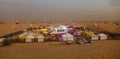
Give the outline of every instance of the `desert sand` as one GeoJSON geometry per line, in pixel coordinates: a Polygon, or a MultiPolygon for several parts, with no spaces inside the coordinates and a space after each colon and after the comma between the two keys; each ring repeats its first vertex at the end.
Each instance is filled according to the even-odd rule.
{"type": "Polygon", "coordinates": [[[120,50],[119,52],[120,48],[120,40],[105,40],[101,41],[94,41],[94,43],[86,43],[81,45],[77,44],[67,45],[63,43],[65,42],[53,42],[37,43],[15,43],[9,46],[0,46],[0,59],[120,59],[120,50]]]}

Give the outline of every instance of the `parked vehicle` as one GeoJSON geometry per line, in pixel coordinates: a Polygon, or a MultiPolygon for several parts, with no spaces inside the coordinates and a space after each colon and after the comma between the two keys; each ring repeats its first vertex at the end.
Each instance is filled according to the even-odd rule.
{"type": "Polygon", "coordinates": [[[10,45],[11,43],[12,42],[8,39],[4,39],[6,40],[3,40],[3,45],[10,45]]]}
{"type": "Polygon", "coordinates": [[[76,43],[79,44],[84,44],[84,38],[76,38],[76,43]]]}
{"type": "Polygon", "coordinates": [[[71,40],[67,40],[66,43],[68,44],[72,44],[74,42],[71,40]]]}

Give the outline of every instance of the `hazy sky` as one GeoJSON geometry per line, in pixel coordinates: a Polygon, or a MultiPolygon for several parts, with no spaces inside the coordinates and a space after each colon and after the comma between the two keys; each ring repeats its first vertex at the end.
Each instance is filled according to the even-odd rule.
{"type": "Polygon", "coordinates": [[[63,20],[112,20],[110,19],[119,20],[120,18],[120,0],[0,0],[0,20],[10,20],[8,21],[15,20],[34,20],[47,21],[60,20],[58,21],[63,20]]]}

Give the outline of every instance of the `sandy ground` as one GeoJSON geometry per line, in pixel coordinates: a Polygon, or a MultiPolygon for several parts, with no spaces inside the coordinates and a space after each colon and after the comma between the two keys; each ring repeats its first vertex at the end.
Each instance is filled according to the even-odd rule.
{"type": "Polygon", "coordinates": [[[0,24],[0,36],[5,35],[3,34],[7,34],[17,31],[22,30],[28,27],[28,24],[20,24],[18,25],[14,23],[6,23],[4,24],[0,24]]]}
{"type": "Polygon", "coordinates": [[[91,43],[86,43],[81,45],[77,44],[70,45],[66,45],[62,42],[52,42],[36,43],[13,43],[12,45],[8,46],[0,46],[0,59],[120,59],[120,40],[105,40],[101,41],[94,41],[94,43],[90,44],[91,43]]]}

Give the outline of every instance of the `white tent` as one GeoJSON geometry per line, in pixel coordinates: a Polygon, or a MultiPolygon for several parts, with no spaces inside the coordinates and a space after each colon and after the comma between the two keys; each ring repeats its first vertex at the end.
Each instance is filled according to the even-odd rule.
{"type": "Polygon", "coordinates": [[[67,32],[68,31],[67,26],[61,25],[57,27],[57,31],[64,30],[62,31],[67,32]]]}
{"type": "Polygon", "coordinates": [[[92,41],[93,40],[99,40],[99,36],[94,34],[91,36],[92,41]]]}
{"type": "Polygon", "coordinates": [[[47,28],[51,31],[55,31],[55,26],[52,25],[47,28]]]}
{"type": "Polygon", "coordinates": [[[4,42],[2,41],[6,39],[7,38],[0,38],[0,43],[4,42]]]}
{"type": "Polygon", "coordinates": [[[44,38],[46,38],[42,35],[40,35],[36,37],[38,40],[38,42],[44,42],[44,38]]]}
{"type": "Polygon", "coordinates": [[[72,42],[74,40],[74,36],[68,33],[62,35],[63,41],[71,40],[72,42]]]}
{"type": "Polygon", "coordinates": [[[49,34],[63,34],[67,32],[58,32],[54,31],[49,34]]]}
{"type": "Polygon", "coordinates": [[[59,25],[57,29],[60,30],[64,30],[66,27],[62,25],[60,25],[60,27],[59,25]]]}
{"type": "Polygon", "coordinates": [[[25,42],[32,42],[34,40],[34,36],[30,35],[26,37],[25,42]]]}
{"type": "Polygon", "coordinates": [[[54,31],[49,34],[58,34],[58,32],[54,31]]]}
{"type": "Polygon", "coordinates": [[[98,34],[98,35],[100,38],[100,40],[104,40],[109,38],[108,37],[106,34],[102,33],[98,34]]]}

